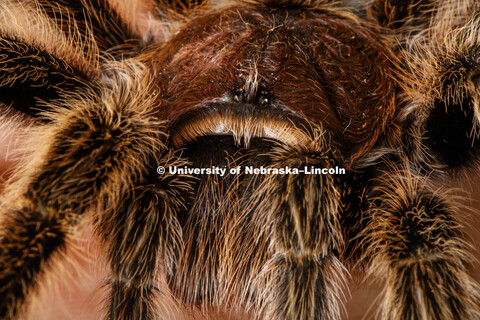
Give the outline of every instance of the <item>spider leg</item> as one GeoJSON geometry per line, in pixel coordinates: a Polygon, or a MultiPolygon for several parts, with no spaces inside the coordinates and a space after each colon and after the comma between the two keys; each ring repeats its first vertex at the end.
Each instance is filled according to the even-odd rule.
{"type": "MultiPolygon", "coordinates": [[[[189,194],[190,187],[185,177],[180,175],[172,176],[165,174],[158,177],[154,169],[151,173],[146,171],[145,176],[117,210],[104,221],[99,222],[101,232],[106,240],[111,268],[111,292],[109,304],[109,319],[157,319],[152,301],[157,290],[158,276],[158,267],[162,258],[167,274],[172,274],[171,266],[181,247],[182,239],[182,229],[175,215],[183,202],[182,199],[189,194]]],[[[171,156],[161,159],[163,165],[185,165],[171,156]]]]}
{"type": "Polygon", "coordinates": [[[2,34],[0,29],[0,108],[5,109],[4,104],[31,116],[38,116],[39,111],[48,110],[50,106],[45,105],[41,101],[49,101],[60,98],[62,92],[80,91],[94,87],[85,71],[89,71],[87,66],[82,70],[75,64],[59,58],[53,54],[25,40],[17,39],[14,35],[2,34]]]}
{"type": "Polygon", "coordinates": [[[381,25],[385,27],[402,31],[406,31],[408,29],[417,28],[421,25],[427,28],[431,15],[431,11],[435,6],[435,2],[430,0],[376,0],[373,1],[369,10],[372,15],[376,18],[381,25]]]}
{"type": "Polygon", "coordinates": [[[42,271],[54,251],[60,249],[65,243],[71,228],[92,209],[101,213],[100,221],[114,212],[123,197],[131,191],[135,181],[147,170],[146,166],[152,158],[161,164],[165,137],[163,130],[164,126],[151,112],[153,95],[149,94],[148,81],[138,66],[132,67],[130,76],[123,70],[113,74],[111,81],[106,80],[99,96],[94,91],[62,100],[70,107],[61,112],[51,114],[49,124],[36,129],[40,132],[32,136],[44,140],[31,147],[40,149],[25,158],[24,168],[7,188],[2,207],[3,227],[0,240],[0,294],[3,298],[0,302],[0,319],[10,319],[18,314],[29,290],[35,286],[37,277],[42,271]]]}
{"type": "MultiPolygon", "coordinates": [[[[73,27],[82,37],[92,37],[100,53],[108,52],[108,54],[113,56],[130,57],[137,55],[140,50],[145,44],[139,26],[139,18],[146,12],[142,12],[143,6],[136,1],[111,3],[113,1],[103,0],[48,0],[38,2],[37,6],[46,13],[49,18],[57,24],[59,29],[68,34],[73,27]]],[[[90,54],[88,44],[83,46],[86,55],[90,54]]]]}
{"type": "MultiPolygon", "coordinates": [[[[258,195],[263,199],[257,207],[265,208],[267,212],[257,209],[258,214],[268,216],[266,225],[271,225],[271,232],[269,260],[264,266],[261,273],[267,283],[259,286],[263,303],[265,319],[338,319],[340,315],[340,289],[343,279],[344,268],[338,258],[339,252],[344,245],[338,217],[340,194],[331,175],[312,175],[300,172],[299,174],[271,175],[258,190],[258,195]]],[[[324,136],[315,140],[311,149],[307,152],[300,147],[285,147],[273,152],[273,168],[281,168],[287,166],[304,170],[304,166],[331,167],[333,160],[325,153],[324,136]]],[[[260,217],[252,219],[261,221],[260,217]]]]}
{"type": "Polygon", "coordinates": [[[366,230],[367,242],[363,243],[367,250],[366,255],[370,262],[370,273],[383,278],[386,283],[380,315],[382,319],[478,319],[480,315],[478,308],[479,292],[477,285],[467,272],[469,258],[465,241],[462,236],[459,224],[454,220],[452,208],[440,192],[435,192],[426,183],[425,177],[415,176],[408,170],[392,165],[391,171],[381,181],[381,186],[375,188],[378,193],[372,213],[371,223],[366,230]]]}

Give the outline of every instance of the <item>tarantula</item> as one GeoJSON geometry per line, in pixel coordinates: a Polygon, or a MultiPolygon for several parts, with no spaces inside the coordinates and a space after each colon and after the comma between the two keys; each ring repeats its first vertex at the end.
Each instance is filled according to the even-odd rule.
{"type": "Polygon", "coordinates": [[[264,0],[224,3],[85,0],[7,0],[0,3],[0,106],[4,125],[17,118],[24,122],[21,160],[2,193],[0,239],[0,319],[20,319],[52,263],[74,237],[80,225],[93,226],[93,241],[100,243],[101,256],[109,266],[104,316],[109,319],[164,319],[160,303],[167,292],[158,287],[164,278],[173,297],[182,308],[241,308],[255,319],[339,319],[342,312],[342,287],[346,275],[353,270],[376,276],[386,284],[377,316],[384,319],[480,319],[478,286],[469,273],[469,247],[454,216],[459,206],[449,190],[441,187],[451,177],[478,168],[480,105],[480,7],[475,1],[377,0],[363,3],[301,0],[264,0]]]}

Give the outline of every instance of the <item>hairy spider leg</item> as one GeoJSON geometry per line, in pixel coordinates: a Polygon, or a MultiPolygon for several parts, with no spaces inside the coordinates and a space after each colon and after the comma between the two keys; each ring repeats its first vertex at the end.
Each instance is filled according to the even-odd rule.
{"type": "Polygon", "coordinates": [[[370,212],[371,217],[370,222],[365,231],[365,258],[371,261],[369,272],[384,280],[385,286],[379,315],[383,319],[478,319],[479,315],[477,307],[479,299],[477,286],[467,272],[467,267],[470,260],[460,227],[453,217],[454,212],[453,207],[442,193],[434,190],[429,186],[425,177],[413,175],[412,170],[407,170],[407,165],[391,164],[390,162],[388,172],[378,180],[380,184],[374,188],[376,196],[370,212]]]}

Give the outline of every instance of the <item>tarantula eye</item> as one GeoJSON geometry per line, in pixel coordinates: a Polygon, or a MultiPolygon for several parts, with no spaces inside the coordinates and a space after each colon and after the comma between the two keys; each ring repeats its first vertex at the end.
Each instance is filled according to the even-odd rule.
{"type": "Polygon", "coordinates": [[[264,84],[260,84],[257,88],[252,89],[246,88],[246,85],[234,90],[231,98],[233,102],[238,103],[247,103],[259,105],[266,105],[271,102],[272,98],[270,91],[264,84]]]}

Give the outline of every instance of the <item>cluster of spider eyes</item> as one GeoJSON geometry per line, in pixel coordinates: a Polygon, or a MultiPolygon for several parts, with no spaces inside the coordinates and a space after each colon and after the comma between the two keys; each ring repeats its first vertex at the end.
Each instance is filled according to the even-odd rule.
{"type": "Polygon", "coordinates": [[[267,105],[271,103],[271,95],[268,90],[261,88],[257,91],[253,99],[250,98],[245,87],[242,87],[236,90],[235,89],[232,99],[235,103],[248,102],[257,105],[267,105]]]}

